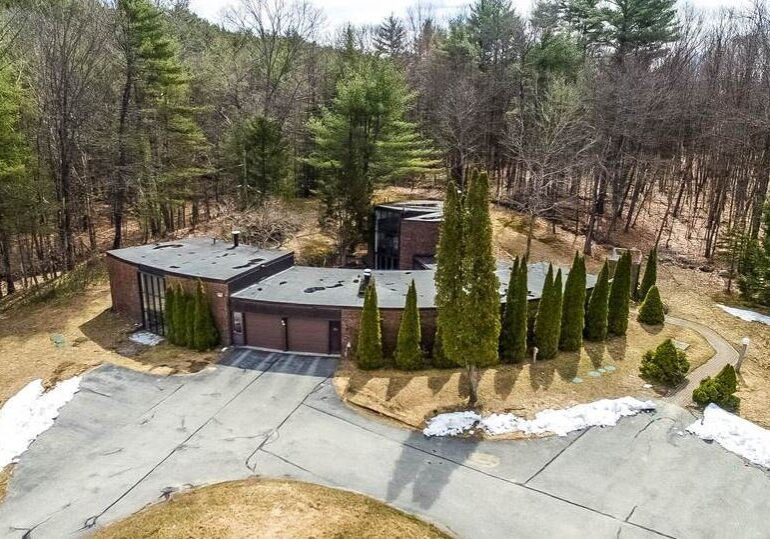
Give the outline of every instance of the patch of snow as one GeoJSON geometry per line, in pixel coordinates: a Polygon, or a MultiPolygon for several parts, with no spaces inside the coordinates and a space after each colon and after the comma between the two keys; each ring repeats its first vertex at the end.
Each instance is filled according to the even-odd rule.
{"type": "Polygon", "coordinates": [[[652,384],[646,383],[642,386],[646,389],[652,388],[653,387],[652,384]]]}
{"type": "Polygon", "coordinates": [[[770,431],[724,410],[712,403],[705,408],[703,419],[695,422],[687,428],[687,431],[707,441],[715,441],[725,449],[741,456],[753,463],[770,469],[770,431]]]}
{"type": "Polygon", "coordinates": [[[481,416],[475,412],[468,411],[456,412],[440,414],[434,417],[429,420],[426,427],[422,432],[427,436],[453,436],[464,433],[472,428],[481,420],[481,416]]]}
{"type": "Polygon", "coordinates": [[[52,426],[61,409],[74,395],[79,389],[81,377],[77,376],[58,383],[52,390],[45,392],[41,379],[31,382],[5,403],[0,410],[0,468],[16,461],[19,457],[40,434],[52,426]]]}
{"type": "Polygon", "coordinates": [[[496,435],[518,432],[529,434],[539,434],[552,433],[562,436],[574,431],[594,426],[615,426],[620,418],[635,415],[640,412],[654,410],[656,405],[651,401],[641,401],[629,396],[617,399],[604,399],[590,403],[577,405],[566,409],[556,410],[549,409],[537,413],[534,420],[527,420],[510,413],[492,414],[484,418],[472,411],[441,414],[431,419],[423,432],[427,436],[444,436],[461,434],[475,427],[477,423],[487,434],[496,435]]]}
{"type": "Polygon", "coordinates": [[[760,314],[754,311],[742,309],[727,306],[720,304],[716,305],[726,312],[745,321],[753,322],[759,322],[770,326],[770,316],[760,314]]]}
{"type": "Polygon", "coordinates": [[[129,336],[129,340],[136,343],[148,346],[155,346],[159,344],[165,340],[164,337],[157,335],[147,331],[140,331],[133,333],[129,336]]]}

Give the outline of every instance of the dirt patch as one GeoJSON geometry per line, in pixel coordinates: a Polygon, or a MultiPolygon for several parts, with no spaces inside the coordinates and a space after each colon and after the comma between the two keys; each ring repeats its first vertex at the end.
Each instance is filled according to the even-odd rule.
{"type": "Polygon", "coordinates": [[[163,343],[155,347],[147,347],[131,342],[127,336],[136,329],[135,324],[110,311],[111,301],[108,282],[98,282],[76,296],[54,300],[44,304],[29,305],[12,309],[0,315],[0,405],[34,379],[41,378],[48,389],[59,381],[81,373],[102,363],[107,362],[142,371],[150,371],[157,374],[169,374],[195,372],[217,360],[218,352],[199,353],[163,343]]]}
{"type": "MultiPolygon", "coordinates": [[[[642,398],[660,397],[664,391],[644,387],[646,382],[639,377],[639,367],[644,352],[654,348],[669,337],[690,344],[687,353],[693,369],[713,357],[714,351],[702,337],[691,330],[671,325],[651,329],[631,320],[626,338],[616,338],[603,343],[586,343],[579,353],[563,353],[551,360],[515,365],[504,365],[482,371],[479,392],[482,412],[509,412],[532,419],[536,412],[549,408],[563,408],[604,398],[616,398],[630,395],[642,398]]],[[[362,371],[349,362],[343,362],[335,377],[335,388],[347,402],[379,413],[416,428],[422,428],[425,420],[437,413],[465,408],[468,397],[466,376],[462,369],[421,371],[417,373],[408,373],[394,370],[362,371]]]]}
{"type": "Polygon", "coordinates": [[[169,501],[152,506],[122,521],[97,532],[94,536],[101,539],[136,538],[205,538],[214,537],[313,538],[366,537],[436,538],[449,537],[437,528],[371,498],[355,493],[304,483],[282,480],[248,479],[209,486],[173,496],[169,501]]]}
{"type": "Polygon", "coordinates": [[[13,472],[14,466],[13,464],[10,464],[0,469],[0,503],[2,503],[5,499],[10,479],[13,472]]]}

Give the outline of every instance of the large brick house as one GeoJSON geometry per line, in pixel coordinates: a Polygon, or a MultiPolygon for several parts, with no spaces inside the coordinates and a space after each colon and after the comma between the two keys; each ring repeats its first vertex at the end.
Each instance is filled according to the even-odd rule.
{"type": "MultiPolygon", "coordinates": [[[[354,347],[363,300],[363,290],[369,279],[375,279],[382,316],[383,341],[386,351],[393,350],[409,284],[415,281],[426,349],[431,348],[435,329],[435,250],[441,218],[440,205],[419,201],[378,207],[375,211],[385,208],[380,221],[389,233],[379,238],[391,242],[384,250],[382,243],[375,243],[375,266],[390,268],[370,270],[295,266],[293,252],[261,249],[239,243],[236,234],[232,243],[205,238],[193,238],[109,251],[107,259],[114,310],[124,314],[154,333],[165,334],[165,289],[176,282],[191,291],[200,280],[209,298],[213,315],[223,343],[306,353],[342,355],[354,347]]],[[[529,265],[529,300],[539,299],[548,265],[541,263],[529,265]]],[[[497,272],[500,283],[500,297],[504,301],[510,271],[508,264],[500,263],[497,272]]],[[[589,276],[588,287],[593,287],[596,278],[589,276]]],[[[375,227],[375,237],[383,229],[375,227]]]]}

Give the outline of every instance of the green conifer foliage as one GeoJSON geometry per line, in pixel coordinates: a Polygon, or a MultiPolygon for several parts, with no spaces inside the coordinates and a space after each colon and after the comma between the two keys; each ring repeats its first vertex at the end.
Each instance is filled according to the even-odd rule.
{"type": "Polygon", "coordinates": [[[522,361],[526,357],[527,347],[527,310],[528,306],[527,295],[527,267],[526,260],[517,258],[512,265],[501,329],[501,360],[507,363],[522,361]]]}
{"type": "Polygon", "coordinates": [[[434,279],[436,286],[437,325],[436,338],[439,343],[439,350],[447,361],[434,357],[434,364],[455,365],[450,358],[457,356],[457,334],[453,330],[464,316],[460,302],[462,291],[462,260],[464,251],[463,234],[463,214],[462,201],[456,185],[452,182],[448,182],[443,211],[444,218],[441,225],[437,251],[437,267],[434,279]]]}
{"type": "Polygon", "coordinates": [[[671,339],[667,339],[657,347],[655,351],[646,351],[639,369],[642,377],[648,380],[662,384],[673,388],[683,382],[690,366],[685,353],[674,346],[671,339]]]}
{"type": "Polygon", "coordinates": [[[384,360],[382,347],[381,326],[381,321],[375,284],[373,279],[367,288],[364,299],[364,305],[362,311],[358,336],[356,354],[356,358],[359,368],[367,370],[380,368],[384,366],[384,360]]]}
{"type": "Polygon", "coordinates": [[[584,258],[576,252],[571,269],[567,277],[564,293],[562,311],[560,342],[560,348],[565,351],[578,351],[582,344],[585,319],[586,289],[586,271],[584,258]]]}
{"type": "Polygon", "coordinates": [[[735,370],[733,366],[728,363],[715,378],[706,377],[693,392],[693,401],[700,406],[704,406],[713,403],[724,409],[732,411],[737,410],[740,404],[740,399],[733,394],[737,391],[737,378],[735,370]]]}
{"type": "Polygon", "coordinates": [[[584,334],[585,339],[591,341],[601,341],[605,339],[607,335],[607,323],[609,291],[609,284],[608,277],[609,271],[606,262],[598,276],[596,284],[590,296],[586,312],[586,316],[584,334]]]}
{"type": "Polygon", "coordinates": [[[639,322],[649,325],[663,325],[665,318],[665,314],[663,305],[657,286],[652,286],[646,296],[639,310],[638,319],[639,322]]]}
{"type": "Polygon", "coordinates": [[[219,343],[219,335],[211,311],[209,301],[206,295],[202,282],[198,281],[194,298],[193,324],[193,328],[192,332],[193,336],[192,342],[188,345],[196,350],[201,351],[210,350],[219,343]]]}
{"type": "Polygon", "coordinates": [[[535,323],[534,335],[539,359],[551,359],[558,353],[561,319],[562,285],[561,270],[558,271],[555,280],[553,276],[553,267],[550,265],[547,273],[535,323]]]}
{"type": "Polygon", "coordinates": [[[630,302],[631,272],[631,254],[627,250],[620,258],[617,265],[610,290],[608,306],[608,332],[617,336],[621,336],[625,335],[627,331],[630,302]]]}
{"type": "Polygon", "coordinates": [[[437,326],[434,338],[434,342],[432,352],[431,364],[434,368],[443,369],[455,368],[459,365],[454,364],[447,356],[444,350],[441,332],[441,326],[437,326]]]}
{"type": "Polygon", "coordinates": [[[177,324],[175,319],[176,311],[176,299],[177,297],[175,288],[172,285],[166,288],[165,297],[165,316],[166,338],[171,344],[177,344],[176,333],[177,324]]]}
{"type": "Polygon", "coordinates": [[[182,313],[180,317],[182,321],[182,326],[184,333],[181,337],[180,346],[189,347],[193,347],[194,343],[194,332],[195,296],[184,291],[183,296],[184,300],[181,303],[182,309],[182,313]]]}
{"type": "Polygon", "coordinates": [[[395,355],[395,363],[397,368],[405,370],[416,370],[422,368],[423,364],[423,355],[421,347],[421,335],[420,316],[417,304],[417,298],[415,282],[412,280],[407,294],[405,306],[400,324],[395,355]]]}
{"type": "Polygon", "coordinates": [[[638,289],[636,296],[638,300],[644,300],[646,297],[651,287],[656,285],[657,275],[657,250],[653,248],[649,253],[646,263],[645,270],[642,281],[638,289]]]}
{"type": "Polygon", "coordinates": [[[474,173],[471,178],[465,203],[466,210],[463,222],[463,233],[464,255],[462,267],[462,281],[461,312],[460,323],[455,330],[458,334],[460,347],[453,351],[459,355],[449,357],[456,362],[462,362],[469,368],[493,366],[499,362],[498,347],[500,331],[500,307],[499,282],[496,273],[496,260],[493,252],[492,226],[489,211],[489,188],[487,173],[474,173]]]}

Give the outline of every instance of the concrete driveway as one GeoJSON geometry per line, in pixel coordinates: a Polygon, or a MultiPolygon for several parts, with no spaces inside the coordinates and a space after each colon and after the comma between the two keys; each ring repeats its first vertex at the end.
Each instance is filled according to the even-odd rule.
{"type": "Polygon", "coordinates": [[[720,448],[679,432],[694,418],[682,408],[662,403],[659,412],[623,419],[617,428],[588,430],[568,437],[526,441],[486,442],[456,439],[427,439],[420,433],[392,427],[357,414],[338,401],[330,384],[335,360],[235,349],[216,367],[194,375],[162,378],[104,365],[85,376],[80,391],[64,409],[54,426],[39,437],[17,465],[5,503],[0,506],[0,537],[65,537],[86,535],[95,528],[130,514],[180,488],[258,475],[285,476],[365,493],[417,514],[462,537],[767,537],[770,533],[770,476],[720,448]]]}

